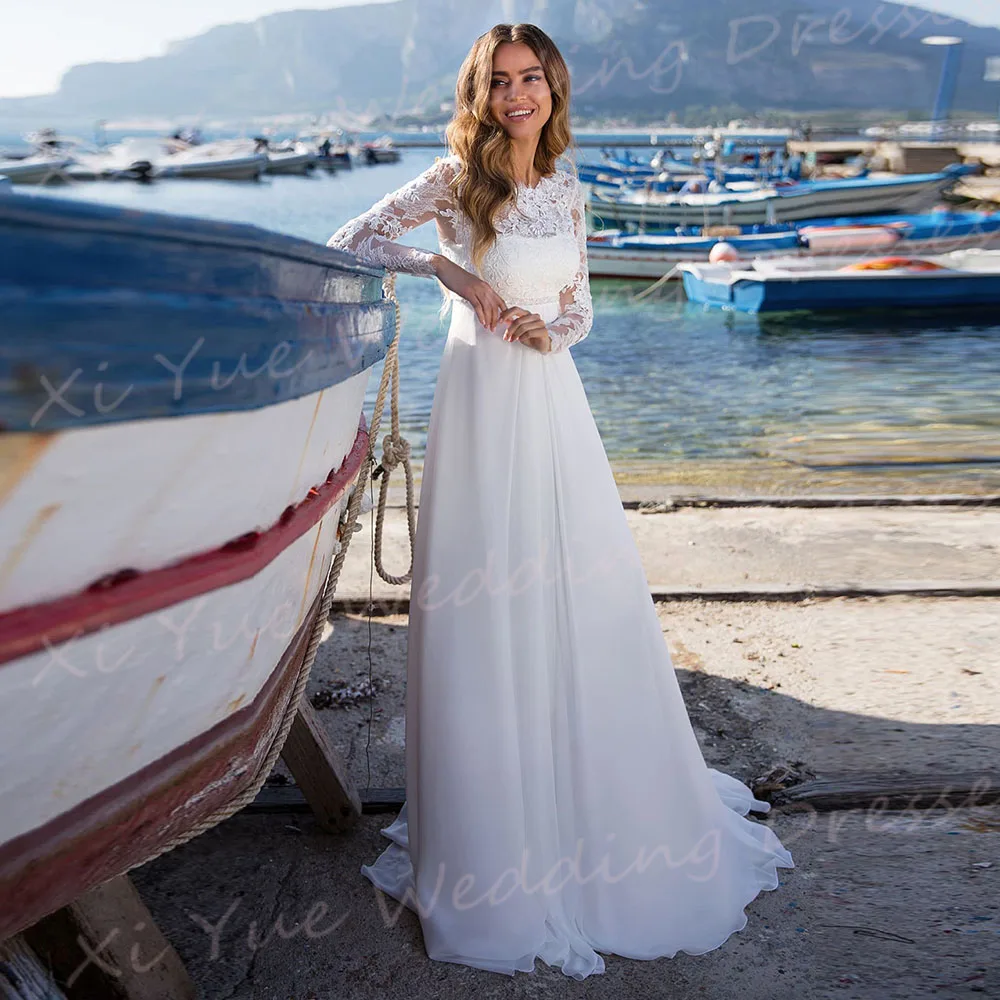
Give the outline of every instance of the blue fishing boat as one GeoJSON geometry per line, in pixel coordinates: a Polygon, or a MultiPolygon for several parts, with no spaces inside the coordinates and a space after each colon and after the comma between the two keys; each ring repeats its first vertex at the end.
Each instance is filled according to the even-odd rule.
{"type": "Polygon", "coordinates": [[[628,191],[641,192],[705,191],[723,186],[734,192],[752,190],[767,184],[800,179],[801,157],[787,157],[784,150],[739,149],[727,141],[723,156],[696,154],[677,155],[673,150],[659,149],[648,163],[631,156],[616,158],[607,153],[602,163],[586,162],[577,165],[581,181],[603,190],[608,197],[628,191]]]}
{"type": "Polygon", "coordinates": [[[835,310],[839,311],[872,308],[977,308],[1000,305],[1000,251],[964,250],[942,255],[920,257],[890,256],[878,258],[832,257],[821,259],[785,258],[735,263],[710,264],[687,262],[679,265],[687,298],[703,305],[750,313],[835,310]]]}
{"type": "Polygon", "coordinates": [[[384,297],[383,272],[334,249],[241,225],[0,192],[0,565],[0,756],[6,765],[0,788],[0,941],[225,816],[260,787],[296,711],[323,621],[331,569],[339,552],[345,512],[370,449],[362,406],[371,368],[385,356],[396,334],[395,304],[384,297]]]}
{"type": "Polygon", "coordinates": [[[640,159],[627,149],[620,155],[615,155],[608,148],[601,149],[602,158],[600,162],[583,162],[578,165],[577,170],[580,180],[585,183],[604,183],[614,185],[627,178],[650,178],[658,172],[651,163],[640,159]]]}
{"type": "Polygon", "coordinates": [[[660,278],[682,261],[708,261],[713,248],[724,242],[741,257],[818,256],[858,251],[882,251],[894,247],[907,253],[935,254],[973,247],[990,248],[1000,246],[1000,213],[939,210],[928,213],[826,218],[773,226],[761,225],[734,227],[682,227],[637,235],[614,229],[594,234],[588,240],[589,271],[593,277],[660,278]]]}
{"type": "Polygon", "coordinates": [[[592,217],[608,226],[635,226],[642,230],[681,225],[745,225],[793,222],[833,215],[868,215],[922,209],[944,190],[972,169],[958,164],[937,173],[905,176],[773,183],[755,190],[741,192],[723,191],[703,193],[669,193],[623,190],[611,194],[599,188],[592,188],[588,206],[592,217]]]}

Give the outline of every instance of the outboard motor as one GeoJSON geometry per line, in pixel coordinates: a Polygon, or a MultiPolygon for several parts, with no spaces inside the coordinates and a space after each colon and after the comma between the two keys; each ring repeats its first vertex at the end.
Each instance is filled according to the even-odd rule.
{"type": "Polygon", "coordinates": [[[133,179],[141,183],[150,183],[154,177],[154,167],[151,161],[141,159],[133,162],[128,168],[127,175],[133,179]]]}

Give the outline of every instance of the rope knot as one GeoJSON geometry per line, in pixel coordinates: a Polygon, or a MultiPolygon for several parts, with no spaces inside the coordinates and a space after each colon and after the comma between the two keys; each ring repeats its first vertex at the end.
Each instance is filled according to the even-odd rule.
{"type": "Polygon", "coordinates": [[[381,464],[384,470],[388,472],[397,467],[400,463],[409,459],[410,453],[410,443],[405,439],[395,439],[390,435],[386,435],[383,439],[383,453],[381,464]]]}

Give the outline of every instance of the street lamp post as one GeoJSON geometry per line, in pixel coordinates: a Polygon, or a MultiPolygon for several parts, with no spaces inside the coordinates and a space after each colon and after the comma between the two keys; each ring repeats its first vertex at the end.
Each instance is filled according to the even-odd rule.
{"type": "MultiPolygon", "coordinates": [[[[984,74],[984,81],[989,82],[1000,82],[1000,56],[992,56],[987,58],[986,62],[986,66],[984,74]]],[[[997,116],[1000,117],[1000,111],[997,116]]]]}
{"type": "Polygon", "coordinates": [[[945,122],[949,117],[956,87],[961,60],[961,52],[964,40],[955,36],[928,36],[921,39],[922,44],[941,47],[945,49],[938,89],[932,113],[932,122],[936,123],[945,122]]]}

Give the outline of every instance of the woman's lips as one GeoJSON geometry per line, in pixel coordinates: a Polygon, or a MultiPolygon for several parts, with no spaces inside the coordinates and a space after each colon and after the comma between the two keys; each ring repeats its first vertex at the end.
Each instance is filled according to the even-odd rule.
{"type": "Polygon", "coordinates": [[[526,108],[524,109],[515,109],[518,111],[526,111],[526,114],[515,114],[512,118],[510,113],[505,113],[505,117],[508,121],[519,122],[528,120],[534,113],[535,109],[531,108],[531,109],[526,108]]]}

